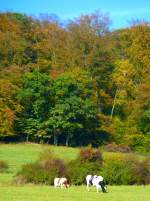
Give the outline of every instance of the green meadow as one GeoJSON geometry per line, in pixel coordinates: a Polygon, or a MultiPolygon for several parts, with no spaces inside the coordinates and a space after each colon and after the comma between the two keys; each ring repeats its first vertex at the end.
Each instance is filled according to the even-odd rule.
{"type": "Polygon", "coordinates": [[[97,200],[104,201],[149,201],[150,195],[150,186],[145,186],[147,187],[141,186],[117,186],[119,187],[113,186],[109,187],[109,192],[105,194],[101,193],[96,193],[94,188],[89,192],[86,191],[86,187],[85,186],[77,187],[70,187],[70,189],[59,189],[61,188],[54,189],[54,187],[44,186],[37,186],[28,185],[19,187],[11,186],[6,186],[0,187],[0,193],[1,197],[0,200],[3,201],[99,201],[97,200]]]}
{"type": "MultiPolygon", "coordinates": [[[[72,186],[68,189],[62,189],[58,188],[56,190],[53,186],[37,185],[27,184],[29,185],[16,186],[12,181],[14,176],[20,169],[23,164],[34,161],[38,158],[39,154],[45,150],[49,149],[62,159],[69,160],[73,159],[77,156],[79,149],[75,148],[57,147],[45,145],[29,144],[0,144],[0,159],[8,162],[9,168],[6,173],[0,173],[0,201],[98,201],[96,200],[105,201],[150,201],[150,186],[108,186],[108,193],[104,194],[101,192],[97,193],[94,187],[91,188],[90,192],[87,192],[85,185],[81,186],[72,186]]],[[[109,156],[116,153],[103,153],[104,158],[109,156]]],[[[141,158],[144,156],[140,156],[141,158]]]]}

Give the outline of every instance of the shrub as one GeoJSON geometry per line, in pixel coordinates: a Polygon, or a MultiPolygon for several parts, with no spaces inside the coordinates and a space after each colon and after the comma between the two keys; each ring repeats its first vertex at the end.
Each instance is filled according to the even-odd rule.
{"type": "Polygon", "coordinates": [[[58,176],[65,176],[67,172],[66,169],[66,167],[64,163],[61,159],[56,158],[56,156],[50,152],[44,152],[40,157],[38,161],[38,164],[45,170],[49,172],[56,171],[58,176]]]}
{"type": "Polygon", "coordinates": [[[70,162],[68,166],[68,172],[69,178],[72,184],[76,185],[80,185],[85,183],[85,179],[88,174],[94,174],[92,175],[98,174],[100,173],[101,167],[100,163],[96,162],[89,162],[81,163],[80,161],[76,160],[71,162],[70,162]]]}
{"type": "Polygon", "coordinates": [[[8,167],[8,165],[6,161],[0,161],[0,172],[4,172],[7,171],[8,167]]]}
{"type": "Polygon", "coordinates": [[[106,160],[103,165],[102,170],[102,174],[106,180],[107,183],[112,184],[123,185],[142,184],[146,184],[150,183],[150,165],[149,160],[143,161],[142,162],[140,161],[132,155],[127,155],[129,156],[122,156],[109,158],[109,160],[106,160]]]}
{"type": "Polygon", "coordinates": [[[13,182],[14,183],[18,185],[21,185],[27,183],[27,179],[23,176],[22,175],[18,175],[14,177],[13,182]]]}
{"type": "Polygon", "coordinates": [[[150,153],[149,144],[150,146],[150,137],[147,136],[149,135],[145,136],[143,135],[141,138],[135,141],[134,148],[135,150],[142,153],[142,152],[145,153],[143,152],[147,153],[150,153]]]}
{"type": "Polygon", "coordinates": [[[150,184],[150,159],[148,158],[147,158],[141,163],[142,169],[142,171],[140,171],[141,179],[140,184],[141,182],[142,181],[142,183],[145,184],[150,184]],[[144,180],[143,182],[142,180],[144,179],[144,180]]]}
{"type": "Polygon", "coordinates": [[[109,161],[106,161],[103,166],[102,173],[102,174],[104,177],[107,183],[112,184],[116,184],[118,185],[122,184],[126,184],[125,185],[134,183],[134,178],[130,169],[128,165],[126,165],[125,161],[122,159],[119,160],[115,158],[113,158],[109,161]]]}
{"type": "Polygon", "coordinates": [[[104,147],[106,151],[113,152],[120,152],[124,153],[131,152],[131,148],[129,146],[125,145],[118,145],[114,143],[110,144],[109,144],[104,147]]]}
{"type": "Polygon", "coordinates": [[[23,181],[24,181],[28,183],[41,183],[48,184],[52,185],[55,177],[61,177],[66,175],[66,168],[62,160],[55,158],[51,153],[47,153],[40,156],[39,160],[34,163],[24,165],[22,168],[22,169],[17,175],[17,176],[19,180],[21,175],[23,179],[23,181]]]}
{"type": "Polygon", "coordinates": [[[135,183],[138,184],[150,184],[150,162],[149,158],[144,159],[146,160],[141,161],[137,160],[138,159],[132,156],[128,156],[130,157],[126,158],[126,163],[131,169],[135,179],[135,183]]]}
{"type": "Polygon", "coordinates": [[[80,151],[79,155],[76,160],[72,161],[68,164],[68,173],[71,183],[75,185],[80,185],[84,183],[85,183],[85,179],[88,174],[94,174],[92,175],[99,174],[100,174],[100,172],[102,164],[102,156],[99,150],[90,148],[82,148],[80,151]]]}
{"type": "Polygon", "coordinates": [[[103,161],[101,152],[97,149],[93,149],[90,147],[88,148],[82,148],[80,151],[79,155],[78,160],[83,163],[86,162],[98,162],[102,164],[102,160],[103,161]]]}

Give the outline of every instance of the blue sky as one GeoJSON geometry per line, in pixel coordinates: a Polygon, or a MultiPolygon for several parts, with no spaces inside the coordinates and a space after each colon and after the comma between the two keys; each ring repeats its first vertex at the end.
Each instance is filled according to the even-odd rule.
{"type": "Polygon", "coordinates": [[[112,21],[112,23],[111,28],[115,29],[128,26],[128,22],[132,20],[133,19],[144,19],[148,21],[150,21],[150,0],[0,0],[0,11],[6,11],[19,12],[24,13],[30,15],[34,15],[38,16],[40,14],[46,13],[51,14],[55,14],[63,20],[72,19],[81,15],[81,14],[85,14],[93,12],[96,10],[100,10],[104,13],[109,13],[109,15],[112,21]]]}

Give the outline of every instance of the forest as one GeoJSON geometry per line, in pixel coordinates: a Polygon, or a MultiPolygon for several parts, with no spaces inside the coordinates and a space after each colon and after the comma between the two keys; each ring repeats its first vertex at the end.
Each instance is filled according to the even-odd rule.
{"type": "Polygon", "coordinates": [[[112,146],[124,146],[128,147],[132,150],[146,152],[150,151],[150,40],[150,24],[143,20],[136,20],[130,23],[129,27],[117,30],[110,30],[111,20],[107,14],[96,11],[87,15],[82,15],[75,19],[64,23],[54,15],[42,15],[38,18],[19,13],[7,12],[0,13],[0,142],[22,142],[27,141],[32,142],[71,146],[79,146],[90,145],[97,147],[112,144],[112,146]]]}

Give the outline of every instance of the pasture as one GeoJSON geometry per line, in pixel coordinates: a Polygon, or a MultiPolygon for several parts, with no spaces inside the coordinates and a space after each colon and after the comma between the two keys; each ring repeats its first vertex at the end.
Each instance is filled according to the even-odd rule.
{"type": "Polygon", "coordinates": [[[37,186],[27,185],[25,186],[16,187],[14,186],[1,186],[0,189],[0,200],[3,201],[99,201],[97,200],[104,201],[149,201],[150,199],[150,186],[119,186],[115,186],[109,187],[109,193],[103,194],[105,193],[96,193],[95,188],[94,188],[89,192],[88,193],[85,186],[75,187],[70,187],[70,189],[63,189],[46,186],[37,186]]]}
{"type": "MultiPolygon", "coordinates": [[[[0,201],[99,201],[97,200],[104,201],[150,201],[150,186],[108,186],[108,193],[104,194],[100,192],[101,193],[96,193],[96,190],[93,186],[88,193],[85,185],[81,186],[72,186],[68,189],[63,189],[57,188],[56,190],[53,186],[38,185],[34,185],[28,184],[30,185],[17,186],[12,183],[12,179],[15,174],[20,170],[21,166],[26,163],[35,161],[43,150],[49,148],[58,156],[63,159],[68,160],[74,159],[77,155],[79,150],[76,148],[57,147],[45,145],[29,144],[0,144],[0,160],[4,160],[8,162],[9,168],[8,173],[0,173],[0,201]]],[[[104,153],[104,158],[110,155],[116,153],[104,153]]],[[[144,156],[140,156],[141,158],[144,156]]]]}

